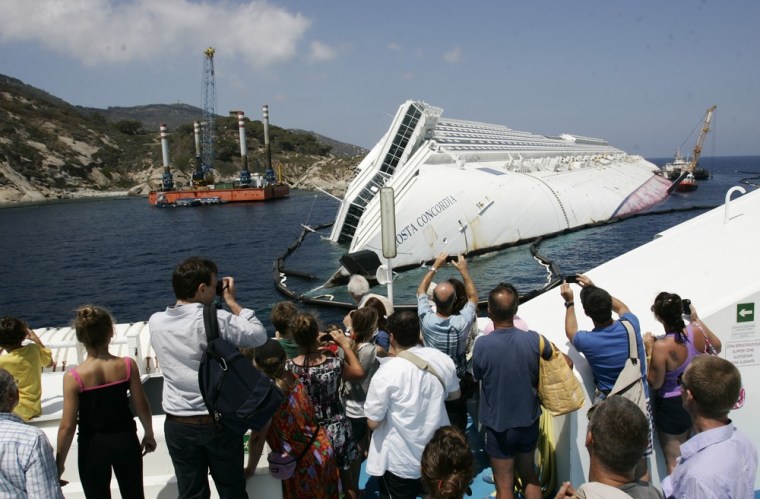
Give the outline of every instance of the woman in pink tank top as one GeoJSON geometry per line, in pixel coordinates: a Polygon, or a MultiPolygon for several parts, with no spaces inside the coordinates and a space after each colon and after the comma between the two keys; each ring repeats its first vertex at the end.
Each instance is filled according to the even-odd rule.
{"type": "Polygon", "coordinates": [[[78,309],[75,321],[76,338],[86,347],[87,357],[82,364],[63,374],[64,396],[63,413],[58,433],[56,460],[60,477],[64,471],[64,464],[78,425],[78,460],[80,481],[86,497],[111,497],[110,486],[112,469],[116,476],[122,498],[143,498],[142,455],[156,449],[152,426],[151,411],[140,380],[139,370],[134,360],[128,357],[120,358],[110,354],[109,345],[114,332],[112,316],[101,307],[85,306],[78,309]],[[137,414],[144,429],[144,437],[141,443],[137,438],[135,421],[129,406],[129,391],[137,414]]]}

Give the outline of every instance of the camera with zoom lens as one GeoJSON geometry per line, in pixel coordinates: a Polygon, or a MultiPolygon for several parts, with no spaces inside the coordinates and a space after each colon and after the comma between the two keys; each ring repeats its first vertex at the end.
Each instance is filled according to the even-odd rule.
{"type": "Polygon", "coordinates": [[[223,296],[223,292],[226,286],[223,280],[219,280],[217,283],[216,288],[216,295],[220,297],[223,296]]]}

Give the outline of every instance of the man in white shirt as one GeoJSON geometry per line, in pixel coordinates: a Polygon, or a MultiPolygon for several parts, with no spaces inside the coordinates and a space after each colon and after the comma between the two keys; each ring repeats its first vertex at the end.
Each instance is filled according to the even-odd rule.
{"type": "Polygon", "coordinates": [[[183,262],[173,272],[172,283],[177,302],[164,311],[153,314],[149,321],[151,343],[160,364],[164,379],[162,406],[166,414],[164,430],[168,449],[175,470],[180,498],[191,497],[208,497],[210,491],[207,477],[210,471],[220,497],[238,498],[247,497],[243,472],[243,439],[220,425],[215,424],[206,407],[200,392],[198,374],[201,359],[207,345],[203,317],[203,306],[213,304],[219,290],[232,314],[221,309],[217,313],[220,336],[237,347],[255,347],[264,344],[267,338],[266,330],[253,311],[240,306],[235,299],[234,278],[226,277],[220,282],[217,278],[218,268],[213,261],[197,257],[191,257],[183,262]]]}
{"type": "Polygon", "coordinates": [[[450,424],[443,401],[457,399],[460,393],[454,363],[448,356],[433,348],[419,346],[420,338],[420,322],[414,311],[399,311],[390,316],[388,322],[391,343],[397,351],[397,356],[381,359],[381,366],[372,378],[364,406],[369,428],[373,431],[366,468],[368,475],[380,477],[380,498],[415,498],[421,493],[420,462],[424,448],[437,428],[450,424]],[[410,353],[413,360],[407,360],[410,353]],[[423,365],[424,369],[413,362],[423,365]]]}

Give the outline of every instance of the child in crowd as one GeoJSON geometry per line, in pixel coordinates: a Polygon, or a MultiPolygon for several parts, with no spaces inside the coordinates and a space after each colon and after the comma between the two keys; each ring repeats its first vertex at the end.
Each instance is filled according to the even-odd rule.
{"type": "Polygon", "coordinates": [[[93,306],[84,306],[78,310],[74,325],[77,339],[87,349],[87,357],[83,363],[65,373],[63,380],[64,408],[58,433],[56,460],[60,477],[63,473],[65,461],[77,426],[79,427],[78,443],[79,447],[79,474],[84,494],[89,497],[110,497],[111,469],[115,473],[122,497],[143,497],[142,455],[156,449],[150,408],[142,386],[137,365],[130,357],[120,358],[110,354],[108,348],[114,333],[112,316],[104,309],[93,306]],[[138,416],[144,429],[144,437],[141,443],[137,438],[136,427],[128,400],[129,390],[138,416]]]}
{"type": "Polygon", "coordinates": [[[445,426],[438,429],[425,447],[421,460],[421,469],[422,481],[430,499],[461,499],[466,494],[471,496],[470,487],[475,474],[474,459],[466,438],[463,433],[453,426],[445,426]]]}
{"type": "Polygon", "coordinates": [[[40,339],[30,327],[23,321],[14,317],[7,316],[0,319],[0,350],[4,349],[8,352],[0,356],[0,368],[4,368],[13,376],[17,383],[19,391],[19,402],[13,412],[26,421],[41,414],[41,372],[43,367],[49,367],[53,365],[52,355],[50,349],[46,348],[40,339]],[[25,345],[21,344],[27,339],[32,342],[25,345]]]}
{"type": "Polygon", "coordinates": [[[298,310],[292,302],[288,301],[281,301],[274,305],[270,315],[270,319],[275,329],[275,339],[279,340],[289,359],[299,355],[298,346],[288,328],[289,321],[298,314],[298,310]]]}

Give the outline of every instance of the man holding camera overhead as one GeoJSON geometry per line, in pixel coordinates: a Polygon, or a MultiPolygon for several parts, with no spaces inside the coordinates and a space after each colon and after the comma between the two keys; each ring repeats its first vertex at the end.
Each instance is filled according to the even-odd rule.
{"type": "MultiPolygon", "coordinates": [[[[648,398],[648,385],[646,381],[646,353],[638,319],[623,302],[612,296],[605,290],[594,285],[589,277],[581,274],[566,279],[561,288],[561,295],[565,301],[566,314],[565,319],[566,336],[575,349],[584,355],[593,373],[596,390],[594,404],[605,399],[614,386],[629,357],[629,345],[627,329],[621,321],[626,320],[630,323],[634,331],[643,383],[648,398]],[[574,294],[570,286],[571,281],[581,287],[580,298],[585,315],[591,319],[594,326],[591,331],[579,331],[575,310],[574,294]],[[613,312],[618,316],[618,320],[613,320],[613,312]]],[[[643,457],[636,478],[649,479],[646,458],[643,457]]],[[[649,425],[649,442],[644,455],[648,456],[652,454],[651,414],[647,414],[649,425]]]]}
{"type": "Polygon", "coordinates": [[[458,379],[462,382],[463,397],[446,403],[446,410],[451,423],[464,432],[467,424],[467,397],[472,394],[472,388],[466,386],[471,377],[466,374],[466,349],[467,339],[476,317],[478,298],[476,287],[469,273],[466,259],[462,254],[450,262],[460,272],[468,301],[458,314],[454,314],[452,309],[457,297],[455,287],[447,280],[435,286],[433,293],[434,311],[428,299],[427,291],[436,272],[444,266],[448,258],[448,253],[442,252],[437,257],[434,263],[426,273],[417,289],[418,309],[422,334],[425,346],[434,348],[448,355],[455,364],[458,379]]]}
{"type": "Polygon", "coordinates": [[[210,491],[207,477],[210,470],[220,497],[246,497],[242,438],[220,425],[216,425],[206,407],[200,392],[198,374],[201,359],[206,348],[206,337],[203,313],[204,305],[213,305],[218,295],[223,298],[232,313],[219,309],[217,316],[220,337],[238,347],[255,347],[265,344],[267,337],[266,330],[253,311],[239,305],[235,298],[235,283],[232,277],[217,278],[218,269],[214,261],[192,256],[180,264],[173,272],[172,283],[177,302],[164,311],[153,314],[149,321],[151,344],[156,354],[164,379],[162,406],[166,414],[164,429],[166,441],[175,471],[179,497],[208,497],[210,491]]]}

